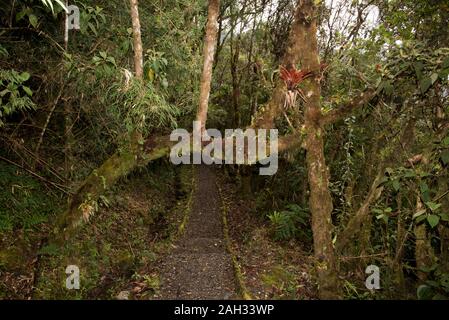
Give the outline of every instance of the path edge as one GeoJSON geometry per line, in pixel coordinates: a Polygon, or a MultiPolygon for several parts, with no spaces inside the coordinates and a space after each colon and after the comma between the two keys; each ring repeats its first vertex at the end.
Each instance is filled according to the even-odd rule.
{"type": "Polygon", "coordinates": [[[216,179],[215,183],[219,194],[219,196],[221,203],[223,227],[223,232],[227,250],[231,257],[232,263],[237,284],[237,290],[239,295],[245,300],[253,300],[249,292],[246,287],[243,274],[242,275],[240,264],[238,263],[236,255],[232,247],[230,238],[229,233],[229,229],[227,217],[228,211],[228,207],[224,200],[222,195],[222,191],[216,179]]]}

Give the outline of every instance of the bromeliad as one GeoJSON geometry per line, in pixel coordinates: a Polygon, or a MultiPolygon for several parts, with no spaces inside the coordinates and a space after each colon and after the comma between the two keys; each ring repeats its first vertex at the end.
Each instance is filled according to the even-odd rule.
{"type": "MultiPolygon", "coordinates": [[[[310,77],[314,74],[312,71],[306,70],[298,70],[291,64],[286,67],[282,66],[280,68],[280,79],[283,80],[287,88],[285,95],[284,104],[284,115],[289,125],[293,128],[291,123],[285,112],[287,110],[294,107],[296,104],[298,95],[306,103],[306,98],[304,94],[298,85],[306,79],[310,77]]],[[[327,64],[323,63],[320,65],[321,73],[327,68],[327,64]]]]}

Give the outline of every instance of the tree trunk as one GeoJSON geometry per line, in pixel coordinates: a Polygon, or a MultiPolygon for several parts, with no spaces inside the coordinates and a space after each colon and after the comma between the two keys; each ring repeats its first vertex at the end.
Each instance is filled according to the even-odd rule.
{"type": "MultiPolygon", "coordinates": [[[[98,198],[105,190],[116,182],[121,177],[126,175],[138,165],[147,163],[151,159],[160,157],[168,153],[166,145],[168,138],[163,139],[163,143],[155,149],[151,148],[152,143],[147,144],[150,148],[145,156],[142,143],[142,136],[139,130],[135,129],[130,135],[128,143],[128,149],[114,154],[108,159],[97,169],[92,172],[83,182],[69,202],[68,208],[58,220],[53,241],[58,242],[65,240],[71,236],[73,232],[83,221],[87,221],[95,211],[98,198]]],[[[137,0],[130,0],[133,32],[135,77],[141,81],[143,77],[143,60],[141,34],[137,0]]],[[[66,122],[66,138],[71,130],[66,122]]],[[[66,145],[66,160],[70,150],[66,145]]],[[[66,120],[68,116],[66,113],[66,120]]]]}
{"type": "MultiPolygon", "coordinates": [[[[444,272],[449,273],[449,228],[446,222],[440,222],[438,226],[439,235],[440,239],[440,263],[444,272]]],[[[443,195],[448,192],[448,188],[449,182],[448,184],[449,177],[447,173],[447,168],[442,167],[443,172],[439,178],[438,181],[439,194],[443,195]]],[[[447,193],[441,200],[442,208],[442,212],[449,213],[449,196],[447,193]]]]}
{"type": "Polygon", "coordinates": [[[298,6],[295,15],[295,22],[290,33],[296,41],[288,46],[284,61],[293,61],[297,53],[302,61],[302,69],[312,71],[314,75],[304,82],[304,92],[306,96],[305,109],[306,155],[310,192],[309,202],[312,218],[312,228],[319,289],[319,295],[321,299],[333,299],[339,297],[338,272],[332,240],[332,234],[333,228],[331,215],[333,208],[332,200],[329,188],[329,175],[324,154],[324,129],[320,123],[321,111],[320,99],[321,93],[320,80],[320,66],[317,39],[317,29],[316,8],[313,0],[303,0],[298,2],[298,6]]]}
{"type": "MultiPolygon", "coordinates": [[[[168,136],[147,139],[145,143],[141,143],[142,137],[139,131],[135,130],[129,137],[127,150],[118,151],[109,158],[97,169],[92,172],[84,181],[70,200],[68,208],[58,220],[53,241],[59,243],[69,238],[80,224],[88,219],[94,213],[99,196],[103,194],[105,190],[113,185],[122,177],[126,175],[138,166],[143,166],[151,161],[169,154],[170,148],[174,143],[170,141],[168,136]]],[[[203,76],[201,83],[200,103],[198,117],[204,126],[207,116],[207,106],[212,73],[212,67],[216,37],[216,23],[218,15],[219,0],[211,0],[209,6],[209,20],[207,24],[203,76]]],[[[142,52],[140,25],[137,7],[137,0],[131,0],[131,14],[133,25],[134,50],[139,52],[135,53],[135,73],[137,79],[142,79],[142,66],[141,62],[142,52]]]]}
{"type": "Polygon", "coordinates": [[[219,0],[209,0],[208,11],[208,18],[206,28],[206,32],[203,50],[203,68],[200,89],[199,106],[197,114],[197,119],[201,124],[201,131],[205,131],[206,125],[209,99],[212,77],[215,48],[217,41],[217,23],[219,14],[220,2],[219,0]]]}
{"type": "Polygon", "coordinates": [[[240,35],[236,36],[235,45],[234,44],[233,35],[235,26],[233,23],[231,26],[230,53],[231,54],[230,58],[232,85],[232,98],[233,112],[232,123],[234,128],[238,128],[240,125],[240,112],[239,108],[240,100],[240,83],[238,73],[238,64],[240,53],[240,35]]]}
{"type": "Polygon", "coordinates": [[[70,201],[68,208],[58,220],[53,242],[60,243],[72,236],[74,231],[84,222],[88,220],[95,211],[98,198],[110,187],[116,183],[120,178],[125,176],[138,166],[144,166],[154,160],[169,154],[172,143],[167,136],[147,140],[144,149],[132,142],[127,150],[118,151],[105,161],[99,168],[95,170],[86,178],[70,201]]]}
{"type": "Polygon", "coordinates": [[[392,267],[394,274],[394,280],[396,284],[399,291],[405,294],[405,281],[402,263],[403,258],[404,254],[405,243],[407,239],[407,232],[405,224],[405,218],[402,211],[402,194],[400,190],[396,197],[397,209],[397,218],[398,216],[397,225],[397,234],[395,255],[393,260],[392,267]]]}
{"type": "MultiPolygon", "coordinates": [[[[414,229],[415,241],[415,257],[417,270],[417,275],[419,279],[423,282],[427,280],[427,273],[420,270],[426,269],[432,266],[434,259],[434,252],[427,234],[426,223],[422,223],[415,225],[414,229]]],[[[423,210],[424,206],[420,197],[418,193],[417,198],[415,213],[423,210]]]]}
{"type": "Polygon", "coordinates": [[[138,8],[138,0],[130,0],[130,4],[132,23],[133,34],[134,56],[134,61],[135,75],[137,79],[142,79],[143,75],[143,50],[141,36],[141,31],[139,15],[138,8]]]}

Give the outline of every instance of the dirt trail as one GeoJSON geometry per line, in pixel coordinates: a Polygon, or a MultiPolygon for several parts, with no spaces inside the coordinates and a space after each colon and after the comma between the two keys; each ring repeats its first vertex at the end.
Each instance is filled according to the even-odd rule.
{"type": "Polygon", "coordinates": [[[162,261],[160,272],[162,279],[160,295],[160,299],[230,299],[237,298],[235,283],[235,279],[230,256],[226,249],[224,238],[220,198],[215,183],[216,178],[212,168],[205,166],[198,166],[195,168],[196,182],[197,186],[193,196],[192,209],[183,235],[175,244],[176,248],[162,261]]]}

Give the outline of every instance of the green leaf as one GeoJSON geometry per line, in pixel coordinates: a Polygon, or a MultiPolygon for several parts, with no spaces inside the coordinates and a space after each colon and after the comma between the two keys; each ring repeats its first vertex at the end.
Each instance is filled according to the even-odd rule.
{"type": "Polygon", "coordinates": [[[28,12],[28,10],[24,9],[26,10],[23,10],[20,12],[16,14],[16,22],[19,22],[28,12]]]}
{"type": "Polygon", "coordinates": [[[30,78],[30,74],[27,72],[23,72],[20,74],[20,78],[22,81],[23,82],[27,81],[30,78]]]}
{"type": "Polygon", "coordinates": [[[401,185],[398,179],[392,181],[392,185],[395,191],[399,191],[401,187],[401,185]]]}
{"type": "Polygon", "coordinates": [[[35,28],[37,28],[38,22],[38,18],[33,14],[29,14],[29,21],[31,25],[35,28]]]}
{"type": "Polygon", "coordinates": [[[381,214],[377,216],[376,217],[377,220],[381,220],[380,219],[384,220],[385,223],[388,223],[389,219],[389,216],[388,215],[383,213],[384,214],[381,214]]]}
{"type": "Polygon", "coordinates": [[[432,288],[427,285],[420,285],[417,289],[417,296],[419,300],[428,300],[432,299],[433,295],[433,291],[432,288]]]}
{"type": "Polygon", "coordinates": [[[425,215],[421,215],[416,218],[416,222],[417,224],[421,222],[426,219],[426,216],[425,215]]]}
{"type": "Polygon", "coordinates": [[[22,89],[26,92],[28,96],[32,96],[33,94],[32,90],[28,87],[26,86],[22,86],[22,89]]]}
{"type": "Polygon", "coordinates": [[[432,79],[430,78],[425,78],[420,81],[420,87],[422,94],[426,93],[432,85],[432,79]]]}
{"type": "Polygon", "coordinates": [[[89,21],[88,26],[94,34],[96,37],[97,35],[97,31],[94,25],[90,22],[89,21]]]}
{"type": "Polygon", "coordinates": [[[438,225],[439,221],[440,221],[440,217],[438,215],[434,215],[432,214],[428,216],[427,215],[427,220],[430,226],[433,228],[438,225]]]}
{"type": "Polygon", "coordinates": [[[441,213],[443,214],[440,214],[440,217],[442,221],[449,222],[449,214],[445,213],[441,213]]]}
{"type": "Polygon", "coordinates": [[[445,57],[447,58],[443,61],[442,65],[442,69],[446,69],[449,68],[449,57],[445,57]]]}
{"type": "Polygon", "coordinates": [[[383,85],[383,88],[386,95],[390,96],[394,91],[394,87],[391,83],[390,81],[386,81],[383,85]]]}
{"type": "Polygon", "coordinates": [[[69,14],[68,9],[65,5],[61,0],[55,0],[55,2],[57,2],[67,14],[68,12],[69,14]]]}
{"type": "Polygon", "coordinates": [[[414,63],[414,66],[415,70],[418,80],[421,80],[423,76],[423,70],[424,66],[421,62],[418,62],[414,63]]]}
{"type": "Polygon", "coordinates": [[[442,206],[440,205],[442,204],[438,204],[430,201],[431,202],[426,202],[426,206],[433,211],[435,211],[442,206]]]}
{"type": "Polygon", "coordinates": [[[443,138],[442,144],[445,146],[449,146],[449,136],[447,136],[444,140],[443,138]]]}
{"type": "Polygon", "coordinates": [[[439,75],[437,73],[433,73],[430,78],[431,78],[432,84],[434,84],[438,79],[439,75]]]}
{"type": "Polygon", "coordinates": [[[110,62],[115,66],[116,66],[116,62],[114,57],[107,57],[106,61],[107,60],[109,62],[110,62]]]}
{"type": "Polygon", "coordinates": [[[446,150],[442,152],[441,155],[441,160],[442,160],[444,164],[448,164],[449,162],[449,150],[446,150]]]}
{"type": "Polygon", "coordinates": [[[430,192],[428,185],[424,182],[423,181],[420,185],[420,189],[422,196],[425,201],[430,201],[430,192]]]}
{"type": "Polygon", "coordinates": [[[416,177],[416,173],[412,170],[408,170],[404,175],[405,178],[411,178],[416,177]]]}
{"type": "Polygon", "coordinates": [[[423,210],[420,210],[414,214],[412,218],[415,219],[420,216],[427,212],[427,210],[425,209],[421,209],[423,210]]]}

